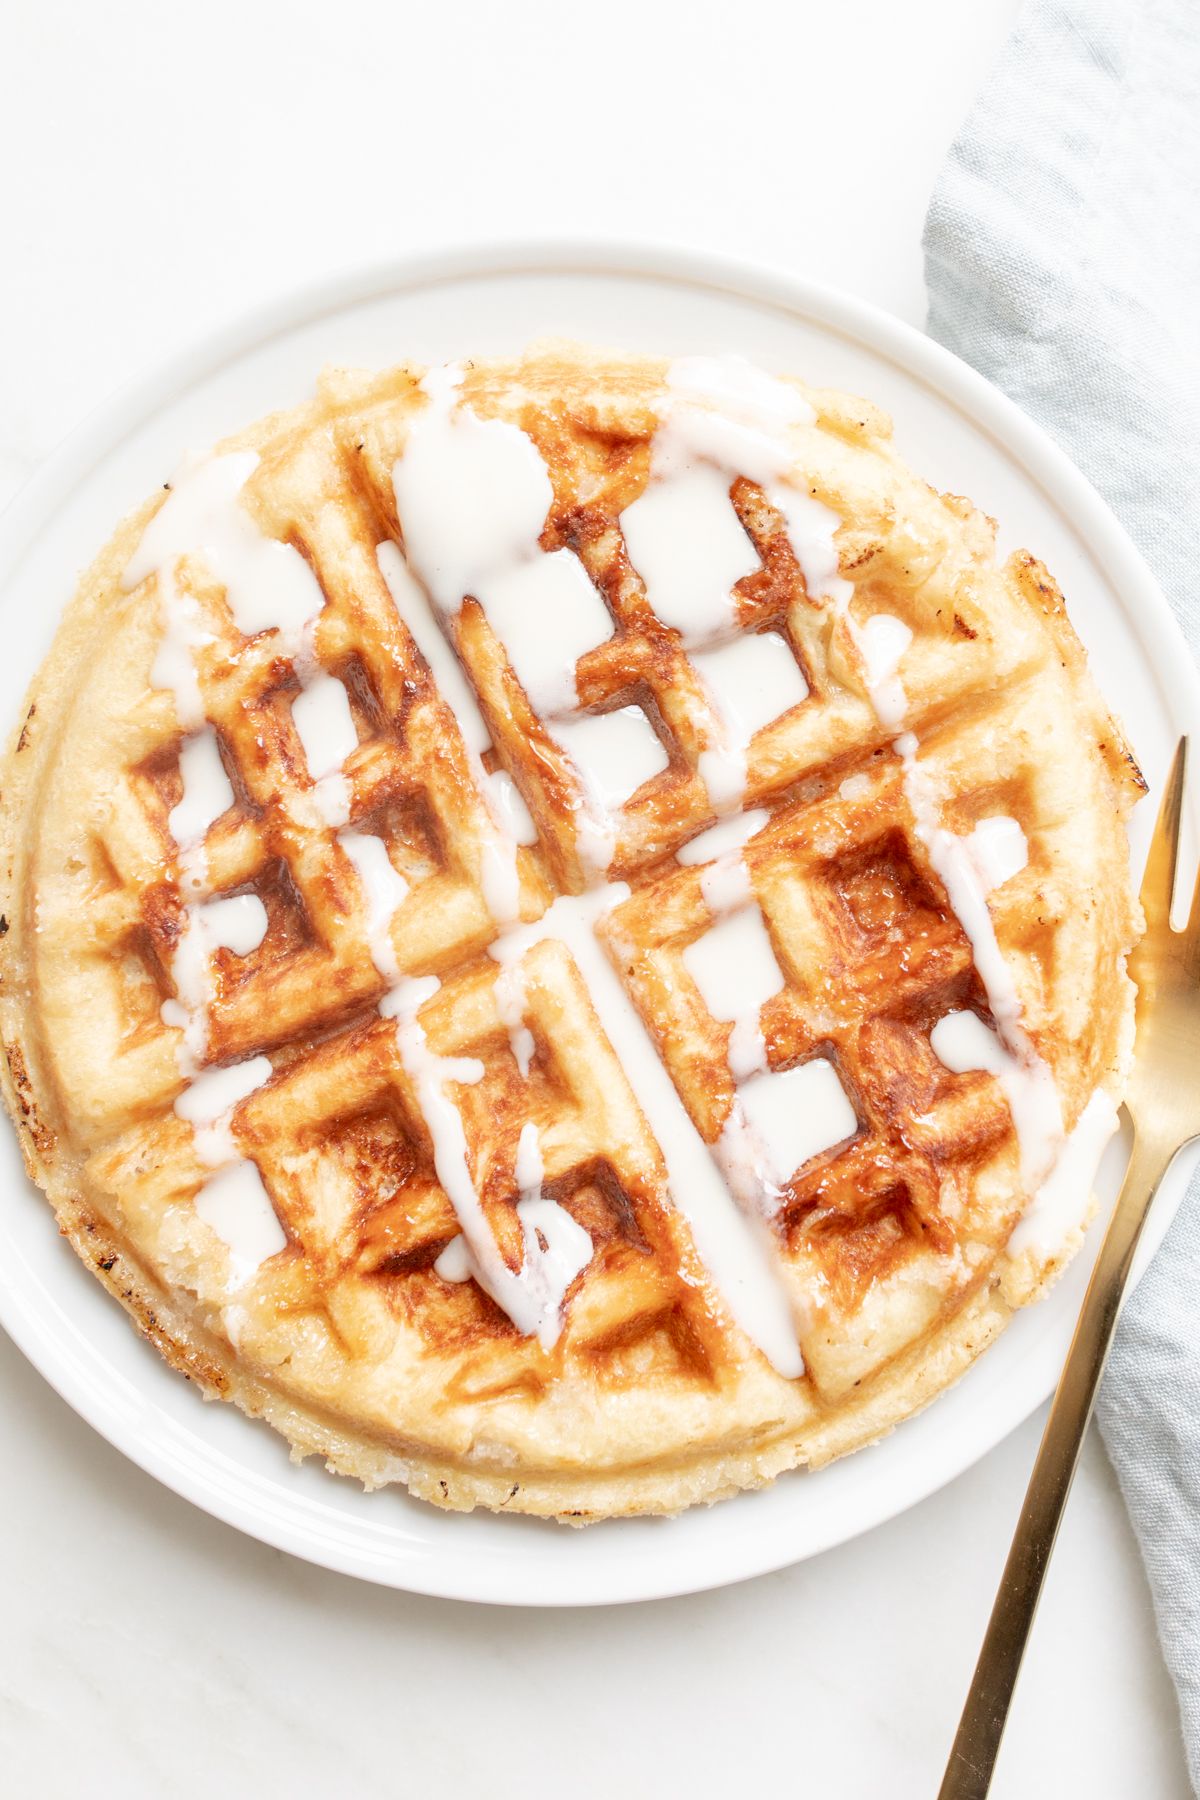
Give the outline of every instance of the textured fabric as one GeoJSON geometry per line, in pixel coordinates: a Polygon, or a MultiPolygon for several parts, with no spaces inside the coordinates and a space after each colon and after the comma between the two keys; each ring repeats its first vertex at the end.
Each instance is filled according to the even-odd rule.
{"type": "MultiPolygon", "coordinates": [[[[1200,10],[1192,0],[1032,0],[953,149],[933,195],[925,235],[930,332],[1004,390],[1049,431],[1106,497],[1159,577],[1195,652],[1200,654],[1200,10]]],[[[1100,1401],[1099,1419],[1145,1558],[1167,1662],[1177,1686],[1193,1785],[1200,1790],[1200,1194],[1198,1181],[1122,1319],[1100,1401]]]]}

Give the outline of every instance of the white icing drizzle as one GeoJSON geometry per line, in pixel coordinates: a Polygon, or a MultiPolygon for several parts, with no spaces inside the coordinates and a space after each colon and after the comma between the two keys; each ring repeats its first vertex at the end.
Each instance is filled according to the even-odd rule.
{"type": "Polygon", "coordinates": [[[378,972],[389,981],[398,981],[400,973],[390,929],[393,916],[409,891],[408,883],[394,867],[383,840],[376,835],[342,830],[337,840],[355,868],[366,899],[368,942],[372,959],[378,972]]]}
{"type": "Polygon", "coordinates": [[[650,605],[658,618],[681,632],[687,642],[704,641],[731,629],[735,621],[734,584],[760,566],[758,554],[730,500],[731,478],[724,469],[705,462],[689,465],[671,425],[672,414],[655,435],[651,480],[643,493],[621,514],[620,525],[632,563],[642,578],[650,605]]]}
{"type": "Polygon", "coordinates": [[[240,894],[204,903],[196,911],[211,948],[226,948],[238,956],[249,955],[260,946],[268,928],[268,915],[263,901],[254,894],[240,894]]]}
{"type": "Polygon", "coordinates": [[[1095,1090],[1062,1147],[1052,1172],[1042,1183],[1009,1239],[1009,1255],[1018,1255],[1029,1248],[1043,1255],[1054,1255],[1063,1248],[1071,1233],[1083,1225],[1101,1156],[1119,1124],[1117,1107],[1102,1089],[1095,1090]]]}
{"type": "Polygon", "coordinates": [[[729,912],[751,900],[752,890],[749,869],[741,854],[726,854],[702,869],[700,877],[701,892],[710,911],[716,916],[729,912]]]}
{"type": "Polygon", "coordinates": [[[216,735],[211,726],[206,726],[182,744],[179,763],[183,792],[180,800],[168,815],[168,827],[178,847],[178,859],[185,884],[194,889],[202,889],[207,879],[207,861],[203,841],[208,830],[234,803],[234,793],[220,756],[216,735]]]}
{"type": "MultiPolygon", "coordinates": [[[[512,1271],[504,1261],[478,1197],[468,1165],[466,1139],[460,1114],[447,1090],[447,1082],[474,1083],[483,1077],[483,1065],[476,1058],[442,1058],[431,1052],[416,1014],[438,989],[437,977],[401,977],[389,928],[396,909],[409,889],[393,866],[381,839],[369,834],[342,832],[338,840],[355,866],[367,900],[369,944],[377,969],[394,984],[378,1003],[381,1016],[396,1019],[397,1042],[403,1064],[417,1090],[419,1106],[433,1141],[435,1168],[462,1228],[462,1235],[446,1246],[433,1267],[446,1280],[461,1281],[473,1276],[523,1331],[535,1335],[549,1349],[561,1330],[561,1302],[567,1286],[590,1257],[592,1245],[586,1233],[587,1254],[559,1284],[570,1257],[564,1257],[561,1230],[545,1251],[525,1233],[526,1256],[521,1271],[512,1271]]],[[[534,1042],[519,1020],[520,998],[514,998],[517,1016],[512,1026],[515,1038],[522,1034],[531,1056],[534,1042]]],[[[519,970],[500,970],[496,996],[505,977],[519,981],[519,970]]]]}
{"type": "Polygon", "coordinates": [[[942,1064],[957,1074],[980,1070],[995,1076],[1005,1095],[1023,1148],[1026,1140],[1051,1144],[1032,1167],[1040,1167],[1040,1177],[1026,1173],[1024,1153],[1022,1171],[1027,1187],[1036,1179],[1039,1185],[1009,1241],[1009,1253],[1016,1256],[1029,1247],[1043,1254],[1055,1254],[1083,1219],[1102,1152],[1118,1125],[1117,1108],[1102,1088],[1092,1094],[1072,1131],[1064,1138],[1056,1093],[1052,1107],[1039,1088],[1030,1089],[1020,1065],[1001,1041],[972,1011],[958,1011],[941,1017],[930,1034],[931,1045],[942,1064]]]}
{"type": "MultiPolygon", "coordinates": [[[[523,1274],[542,1297],[542,1319],[537,1334],[544,1348],[551,1349],[561,1332],[561,1306],[570,1285],[591,1259],[593,1246],[590,1236],[560,1203],[544,1198],[540,1189],[544,1175],[537,1126],[528,1121],[520,1134],[514,1174],[520,1197],[516,1209],[522,1228],[524,1248],[523,1274]]],[[[444,1280],[457,1283],[478,1276],[475,1262],[465,1236],[459,1235],[448,1243],[434,1264],[434,1271],[444,1280]]]]}
{"type": "MultiPolygon", "coordinates": [[[[439,985],[434,977],[402,980],[380,1001],[380,1013],[396,1020],[396,1037],[401,1060],[417,1091],[418,1103],[432,1140],[436,1172],[458,1219],[471,1274],[525,1335],[536,1335],[544,1348],[551,1348],[561,1333],[562,1303],[566,1288],[590,1258],[592,1247],[589,1236],[571,1220],[571,1230],[540,1215],[532,1226],[522,1220],[525,1253],[520,1271],[512,1271],[502,1256],[471,1176],[463,1120],[447,1089],[448,1082],[472,1084],[483,1077],[483,1065],[474,1058],[442,1058],[431,1052],[416,1014],[439,985]],[[580,1259],[581,1238],[587,1247],[580,1259]]],[[[450,1260],[451,1269],[461,1265],[462,1252],[450,1260]]]]}
{"type": "MultiPolygon", "coordinates": [[[[952,910],[968,940],[999,1034],[985,1061],[964,1066],[987,1068],[1001,1080],[1018,1139],[1023,1184],[1031,1192],[1051,1168],[1064,1134],[1060,1101],[1050,1068],[1036,1050],[1023,1026],[1021,1005],[1012,974],[1000,948],[986,898],[990,889],[1015,872],[1018,851],[1028,854],[1015,820],[965,839],[943,827],[934,784],[919,760],[919,742],[910,730],[894,739],[893,748],[902,763],[904,791],[914,820],[915,829],[946,892],[952,910]]],[[[842,612],[865,667],[869,698],[882,725],[897,730],[907,712],[907,698],[896,670],[913,637],[909,627],[891,614],[875,614],[860,628],[843,607],[842,612]]],[[[938,1039],[949,1055],[958,1053],[956,1039],[971,1026],[943,1030],[938,1039]]]]}
{"type": "Polygon", "coordinates": [[[1019,822],[1009,816],[992,816],[978,822],[966,841],[967,849],[981,885],[986,893],[994,891],[1023,870],[1028,864],[1028,843],[1019,822]]]}
{"type": "Polygon", "coordinates": [[[809,688],[788,642],[776,632],[748,633],[718,647],[694,653],[692,661],[703,682],[721,727],[722,741],[706,749],[699,758],[699,772],[715,807],[738,801],[746,786],[748,747],[756,733],[808,698],[809,688]]]}
{"type": "Polygon", "coordinates": [[[376,547],[377,561],[398,613],[431,670],[436,688],[454,716],[468,750],[478,759],[490,748],[490,736],[474,692],[430,602],[429,595],[415,577],[398,545],[386,540],[376,547]]]}
{"type": "Polygon", "coordinates": [[[540,1143],[540,1134],[535,1123],[529,1120],[522,1128],[519,1138],[514,1171],[514,1177],[518,1188],[524,1198],[541,1199],[545,1172],[540,1143]]]}
{"type": "Polygon", "coordinates": [[[537,831],[519,788],[505,769],[497,768],[487,775],[488,790],[493,806],[503,821],[506,834],[516,843],[523,846],[530,846],[537,842],[537,831]]]}
{"type": "Polygon", "coordinates": [[[193,652],[212,640],[200,624],[201,615],[195,600],[177,590],[176,573],[181,558],[195,555],[222,586],[236,627],[247,636],[274,629],[281,634],[285,654],[297,656],[310,650],[310,627],[324,605],[324,595],[311,568],[297,548],[265,535],[237,499],[259,460],[256,451],[246,451],[204,458],[185,467],[146,529],[124,572],[124,586],[130,590],[151,574],[156,575],[165,631],[152,674],[152,685],[172,690],[181,726],[190,731],[204,721],[193,652]]]}
{"type": "Polygon", "coordinates": [[[853,1137],[858,1128],[857,1117],[832,1064],[826,1058],[816,1058],[786,1070],[759,1072],[740,1085],[718,1144],[718,1155],[733,1188],[746,1205],[757,1206],[768,1216],[778,1209],[784,1187],[793,1174],[812,1159],[853,1137]]]}
{"type": "MultiPolygon", "coordinates": [[[[746,571],[728,487],[739,474],[758,482],[783,516],[811,598],[831,600],[862,657],[870,700],[882,725],[899,731],[908,702],[897,670],[913,634],[903,620],[877,613],[860,628],[848,613],[854,587],[838,574],[834,536],[840,520],[796,485],[791,428],[813,422],[812,409],[794,391],[736,358],[685,358],[673,363],[667,380],[672,394],[653,444],[650,485],[622,516],[622,531],[655,611],[694,647],[729,634],[736,620],[731,584],[746,571]],[[690,564],[690,545],[711,547],[707,575],[690,564]]],[[[909,731],[895,741],[917,830],[968,939],[1009,1059],[1005,1077],[1027,1185],[1042,1178],[1062,1137],[1061,1111],[1051,1074],[1024,1031],[1015,984],[997,942],[985,896],[988,889],[1017,871],[1017,839],[994,828],[968,843],[942,828],[932,784],[919,763],[917,741],[909,731]]],[[[701,650],[695,659],[725,721],[724,742],[705,751],[701,771],[716,806],[726,805],[740,792],[736,731],[729,726],[730,702],[722,703],[712,662],[706,671],[701,650]]],[[[723,871],[709,880],[710,901],[720,911],[740,895],[736,875],[723,871]]],[[[739,1096],[729,1125],[744,1141],[746,1122],[739,1096]]],[[[862,779],[850,777],[840,791],[845,799],[862,797],[862,779]]]]}
{"type": "Polygon", "coordinates": [[[995,1076],[1005,1096],[1017,1134],[1023,1183],[1030,1192],[1047,1175],[1063,1142],[1063,1124],[1059,1099],[1050,1071],[1041,1058],[1025,1059],[1004,1038],[989,1030],[973,1012],[961,1011],[946,1015],[934,1025],[929,1041],[943,1065],[959,1074],[980,1069],[995,1076]]]}
{"type": "MultiPolygon", "coordinates": [[[[490,824],[481,876],[489,906],[501,927],[519,917],[516,845],[536,838],[520,795],[507,775],[484,773],[487,726],[426,596],[450,619],[469,594],[482,606],[516,674],[580,774],[580,848],[593,870],[606,870],[617,835],[612,816],[669,758],[640,708],[562,719],[578,702],[575,662],[613,633],[612,619],[576,557],[537,543],[553,498],[548,473],[532,441],[511,424],[482,420],[458,402],[458,370],[427,375],[429,402],[392,474],[409,557],[427,592],[422,593],[395,544],[379,545],[379,568],[460,725],[490,824]]],[[[846,619],[852,587],[837,574],[836,516],[796,483],[791,435],[815,416],[796,392],[736,358],[685,358],[671,365],[671,401],[654,442],[651,485],[621,521],[653,606],[692,645],[722,733],[701,771],[717,804],[726,806],[744,791],[746,750],[755,732],[805,698],[807,686],[784,638],[768,632],[717,645],[735,626],[731,587],[759,562],[728,495],[739,474],[758,482],[783,516],[811,598],[829,600],[846,619]]],[[[495,995],[523,1074],[532,1053],[520,960],[533,944],[551,936],[566,944],[662,1151],[673,1198],[734,1318],[784,1376],[803,1372],[790,1310],[765,1237],[736,1206],[594,931],[598,916],[629,893],[619,884],[575,899],[562,895],[536,924],[501,932],[495,995]]],[[[194,552],[225,587],[231,612],[243,633],[276,628],[303,655],[324,596],[298,551],[263,536],[236,499],[257,459],[249,452],[200,464],[160,509],[126,571],[127,586],[157,572],[165,628],[153,679],[172,690],[183,727],[197,733],[180,755],[185,793],[170,822],[194,886],[204,884],[202,836],[234,799],[201,708],[194,653],[207,641],[198,606],[175,586],[179,558],[194,552]]],[[[517,1272],[504,1262],[473,1183],[462,1118],[448,1088],[483,1078],[478,1060],[432,1053],[417,1015],[439,983],[400,976],[389,924],[408,889],[378,838],[343,830],[339,839],[364,889],[371,956],[390,986],[381,1003],[430,1131],[438,1175],[462,1228],[434,1265],[447,1281],[473,1276],[523,1330],[549,1347],[560,1333],[564,1293],[593,1254],[589,1236],[565,1210],[544,1198],[537,1126],[522,1128],[515,1166],[525,1256],[517,1272]]],[[[735,1104],[715,1154],[746,1207],[768,1212],[794,1169],[854,1134],[858,1124],[832,1065],[820,1057],[791,1071],[766,1071],[758,1009],[784,985],[738,849],[768,818],[764,810],[724,821],[678,853],[685,867],[704,864],[701,887],[718,923],[683,954],[713,1016],[731,1021],[735,1104]]],[[[1026,1169],[1048,1166],[1029,1144],[1062,1133],[1054,1085],[1021,1029],[1019,1004],[982,896],[1025,864],[1016,821],[985,821],[967,841],[944,831],[911,733],[896,741],[918,832],[966,930],[1002,1036],[985,1053],[1005,1079],[1026,1169]]],[[[286,1244],[255,1164],[234,1159],[233,1108],[271,1075],[266,1057],[200,1076],[176,1102],[204,1157],[228,1163],[197,1195],[197,1211],[227,1242],[238,1281],[286,1244]]],[[[266,931],[266,911],[252,895],[191,906],[177,957],[174,1021],[185,1025],[187,1059],[203,1053],[212,948],[223,943],[247,955],[266,931]]],[[[358,740],[344,687],[317,673],[293,711],[326,822],[345,825],[349,793],[341,767],[358,740]]],[[[911,636],[903,622],[878,614],[861,629],[849,620],[881,722],[899,727],[907,704],[896,671],[911,636]]],[[[1038,1190],[1054,1211],[1058,1170],[1038,1190]]],[[[841,784],[847,799],[869,786],[860,775],[841,784]]],[[[938,1041],[952,1055],[953,1031],[938,1041]]]]}
{"type": "Polygon", "coordinates": [[[212,997],[211,959],[216,949],[224,947],[241,956],[251,954],[261,943],[269,924],[265,907],[257,895],[245,894],[186,906],[183,927],[172,961],[172,976],[179,999],[163,1003],[163,1022],[183,1028],[180,1058],[184,1074],[192,1075],[203,1059],[207,1043],[207,1016],[212,997]]]}
{"type": "MultiPolygon", "coordinates": [[[[536,710],[553,717],[578,705],[574,665],[581,654],[612,637],[614,622],[578,559],[568,549],[544,553],[538,541],[554,499],[547,468],[530,436],[505,420],[482,420],[460,397],[462,370],[452,367],[430,369],[421,384],[430,402],[413,426],[405,450],[393,468],[393,485],[408,561],[444,619],[456,617],[466,597],[476,599],[536,710]]],[[[590,856],[616,835],[609,825],[587,821],[590,856]]],[[[516,906],[495,915],[501,924],[518,916],[516,906]]],[[[584,813],[597,811],[596,795],[588,792],[584,813]]]]}
{"type": "Polygon", "coordinates": [[[537,1125],[527,1121],[520,1134],[515,1167],[515,1179],[521,1194],[516,1211],[522,1226],[526,1265],[540,1267],[556,1317],[569,1286],[591,1260],[594,1248],[590,1235],[561,1204],[542,1195],[544,1171],[537,1125]]]}
{"type": "Polygon", "coordinates": [[[770,814],[766,808],[756,808],[733,814],[686,843],[676,853],[677,862],[685,866],[696,866],[724,856],[728,852],[739,850],[769,822],[770,814]]]}
{"type": "Polygon", "coordinates": [[[456,1284],[471,1280],[473,1272],[472,1262],[466,1241],[460,1233],[448,1242],[433,1264],[434,1272],[443,1280],[456,1284]]]}
{"type": "Polygon", "coordinates": [[[667,768],[670,758],[643,709],[631,704],[605,713],[587,714],[554,723],[550,728],[556,741],[569,757],[580,780],[585,801],[578,818],[579,852],[587,867],[597,874],[608,870],[617,840],[614,815],[643,784],[667,768]]]}
{"type": "Polygon", "coordinates": [[[1010,1059],[1001,1041],[974,1012],[965,1009],[946,1014],[935,1023],[930,1034],[930,1042],[935,1054],[945,1067],[956,1073],[983,1071],[998,1075],[1005,1069],[1010,1059]]]}
{"type": "Polygon", "coordinates": [[[554,498],[547,467],[529,436],[513,424],[497,419],[484,420],[460,400],[463,372],[458,365],[430,368],[420,385],[430,402],[413,424],[404,452],[393,467],[393,487],[409,565],[442,612],[453,617],[466,596],[475,596],[495,577],[540,554],[538,541],[554,498]]]}
{"type": "Polygon", "coordinates": [[[513,809],[500,794],[483,767],[481,757],[490,746],[489,734],[474,694],[434,614],[428,594],[416,580],[397,546],[387,541],[377,547],[377,562],[400,616],[429,665],[436,685],[458,724],[484,812],[485,836],[481,849],[480,878],[485,901],[494,920],[504,926],[520,917],[520,879],[517,856],[519,837],[513,826],[513,809]]]}
{"type": "Polygon", "coordinates": [[[564,942],[589,992],[597,1016],[664,1156],[672,1202],[687,1222],[699,1256],[737,1324],[783,1376],[800,1376],[803,1365],[787,1300],[766,1234],[734,1204],[710,1151],[691,1120],[658,1053],[622,983],[594,934],[599,917],[629,896],[628,886],[618,882],[578,897],[561,896],[539,921],[505,933],[491,953],[503,962],[519,958],[545,937],[564,942]]]}
{"type": "Polygon", "coordinates": [[[1051,1071],[1024,1031],[1021,1006],[1013,978],[999,945],[983,889],[967,841],[941,826],[932,783],[917,759],[917,742],[911,733],[905,733],[895,744],[904,768],[904,782],[916,829],[969,943],[1008,1062],[1002,1083],[1018,1136],[1023,1184],[1031,1191],[1049,1170],[1063,1138],[1061,1107],[1051,1071]]]}
{"type": "MultiPolygon", "coordinates": [[[[238,498],[258,459],[256,452],[206,458],[187,467],[145,529],[122,579],[129,590],[151,575],[156,578],[163,632],[151,672],[151,685],[171,692],[180,726],[190,734],[179,752],[182,795],[167,822],[176,844],[183,887],[202,893],[209,876],[203,838],[213,823],[234,804],[234,793],[221,761],[215,732],[205,717],[195,660],[196,652],[211,642],[197,601],[177,585],[179,562],[194,555],[222,587],[236,627],[247,636],[274,629],[281,635],[283,652],[300,661],[310,658],[312,626],[325,601],[315,575],[299,551],[262,533],[238,498]]],[[[266,1259],[285,1247],[287,1237],[273,1210],[256,1164],[238,1158],[231,1123],[236,1106],[272,1075],[265,1056],[198,1074],[207,1043],[212,953],[222,946],[244,957],[259,947],[268,927],[267,909],[256,895],[245,894],[188,904],[171,968],[178,998],[162,1005],[163,1022],[182,1030],[177,1055],[189,1083],[174,1103],[176,1114],[192,1126],[198,1158],[220,1170],[196,1193],[195,1212],[230,1249],[230,1288],[240,1288],[266,1259]]]]}
{"type": "Polygon", "coordinates": [[[222,1169],[200,1188],[195,1200],[196,1213],[226,1245],[229,1251],[231,1293],[240,1289],[267,1259],[286,1248],[287,1237],[272,1207],[256,1163],[241,1159],[222,1169]]]}
{"type": "MultiPolygon", "coordinates": [[[[727,633],[735,621],[727,574],[733,560],[729,519],[742,532],[728,491],[738,475],[757,482],[781,515],[811,598],[845,602],[853,589],[839,577],[834,536],[841,520],[808,493],[795,466],[792,430],[816,422],[812,407],[796,390],[737,356],[676,358],[668,373],[669,400],[653,442],[650,486],[621,516],[621,529],[644,582],[646,566],[653,566],[653,583],[646,586],[654,610],[694,645],[727,633]],[[704,585],[688,564],[692,545],[710,543],[718,532],[726,549],[717,580],[704,585]],[[670,619],[659,608],[664,602],[673,615],[670,619]],[[667,487],[676,498],[663,499],[667,487]]],[[[757,554],[743,532],[749,562],[743,574],[758,566],[757,554]]]]}
{"type": "Polygon", "coordinates": [[[510,1047],[522,1078],[527,1078],[535,1050],[535,1042],[531,1032],[524,1022],[526,992],[524,976],[521,964],[517,959],[501,960],[495,983],[494,992],[497,1009],[509,1035],[510,1047]]]}
{"type": "Polygon", "coordinates": [[[305,755],[308,772],[314,783],[313,797],[324,823],[334,828],[345,825],[350,816],[350,787],[342,768],[345,760],[357,748],[358,738],[345,685],[329,673],[319,673],[305,686],[292,704],[292,718],[305,755]]]}
{"type": "Polygon", "coordinates": [[[730,489],[738,475],[757,482],[781,514],[811,597],[847,604],[851,587],[838,576],[834,535],[840,520],[799,485],[792,440],[793,427],[814,424],[816,414],[800,394],[739,357],[677,358],[668,371],[669,396],[653,441],[649,484],[620,517],[628,551],[657,616],[682,634],[711,697],[717,721],[717,738],[701,755],[697,770],[718,810],[734,805],[745,789],[747,746],[756,731],[807,697],[807,686],[795,659],[779,634],[749,635],[716,650],[704,648],[736,631],[735,582],[758,567],[758,555],[733,506],[730,489]]]}
{"type": "Polygon", "coordinates": [[[527,558],[485,581],[481,592],[470,590],[481,605],[535,711],[551,716],[578,706],[575,664],[582,655],[613,636],[614,621],[578,558],[569,550],[542,553],[534,543],[527,558]]]}
{"type": "Polygon", "coordinates": [[[766,1066],[766,1050],[760,1023],[760,1009],[766,1001],[783,990],[785,985],[758,905],[751,903],[721,919],[683,951],[682,960],[709,1013],[715,1020],[733,1023],[729,1044],[729,1067],[737,1081],[766,1066]]]}
{"type": "Polygon", "coordinates": [[[238,1155],[231,1128],[233,1114],[239,1102],[268,1082],[272,1073],[271,1063],[264,1055],[225,1067],[211,1069],[197,1076],[177,1098],[174,1105],[175,1114],[192,1125],[197,1154],[204,1163],[214,1166],[235,1160],[238,1155]]]}
{"type": "Polygon", "coordinates": [[[907,698],[897,672],[902,658],[912,641],[912,631],[905,622],[890,614],[874,614],[859,628],[847,612],[845,617],[865,665],[869,698],[880,722],[890,729],[897,729],[903,722],[907,709],[907,698]]]}

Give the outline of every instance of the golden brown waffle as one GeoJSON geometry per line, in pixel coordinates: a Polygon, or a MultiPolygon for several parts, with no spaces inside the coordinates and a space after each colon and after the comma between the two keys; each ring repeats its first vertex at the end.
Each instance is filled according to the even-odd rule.
{"type": "Polygon", "coordinates": [[[165,608],[161,573],[124,584],[162,494],[126,521],[86,575],[32,692],[6,771],[2,1016],[10,1102],[28,1164],[75,1246],[174,1365],[287,1433],[296,1449],[372,1485],[397,1480],[434,1502],[575,1517],[675,1510],[846,1452],[905,1418],[958,1376],[1021,1304],[1041,1292],[1079,1241],[1080,1204],[1059,1230],[1012,1235],[1034,1187],[1003,1082],[978,1069],[956,1074],[930,1044],[938,1020],[964,1011],[994,1027],[996,998],[953,906],[939,847],[1000,816],[1019,825],[1028,860],[987,896],[987,912],[1016,997],[1027,1062],[1048,1071],[1069,1133],[1097,1093],[1119,1100],[1132,1048],[1132,995],[1124,960],[1138,927],[1122,821],[1142,787],[1046,570],[1025,552],[995,564],[992,525],[965,501],[935,494],[896,458],[887,419],[861,400],[791,385],[816,416],[787,426],[792,488],[836,515],[836,577],[813,593],[772,483],[724,471],[756,567],[733,584],[733,636],[767,632],[793,655],[808,695],[754,735],[744,760],[748,839],[718,872],[675,857],[716,819],[704,758],[722,738],[700,646],[656,618],[625,544],[620,517],[653,482],[652,446],[671,405],[667,364],[551,345],[515,362],[468,365],[456,403],[528,433],[554,484],[539,549],[575,553],[609,612],[612,633],[578,659],[570,717],[547,722],[518,680],[486,609],[471,599],[444,622],[491,739],[480,765],[478,721],[452,709],[407,626],[394,471],[431,406],[420,369],[326,376],[311,406],[267,420],[220,448],[252,471],[231,498],[251,535],[293,546],[315,574],[323,602],[304,638],[246,630],[200,543],[171,577],[189,615],[200,707],[214,730],[233,801],[184,854],[169,823],[185,792],[180,755],[202,730],[156,673],[165,608]],[[853,1129],[758,1194],[730,1147],[738,1026],[708,1008],[687,953],[721,918],[758,906],[782,981],[757,1018],[770,1071],[828,1063],[853,1114],[853,1129]],[[648,1116],[658,1116],[611,1020],[614,969],[696,1130],[724,1167],[736,1228],[765,1238],[790,1305],[804,1373],[781,1372],[736,1319],[648,1116]],[[484,1222],[511,1273],[529,1253],[517,1170],[523,1131],[535,1125],[546,1198],[588,1235],[591,1250],[539,1340],[445,1258],[463,1223],[439,1175],[422,1055],[468,1076],[446,1080],[484,1222]],[[261,1081],[231,1109],[225,1155],[257,1170],[282,1243],[246,1276],[201,1204],[222,1166],[176,1105],[200,1072],[260,1057],[261,1081]],[[570,751],[572,722],[632,706],[657,736],[662,766],[613,812],[608,870],[598,867],[593,814],[570,751]],[[190,906],[241,895],[261,902],[253,947],[211,949],[190,1063],[177,989],[190,906]],[[317,779],[291,708],[325,673],[343,684],[357,742],[332,775],[317,779]],[[494,768],[517,784],[537,833],[514,853],[521,929],[499,905],[494,768]],[[884,682],[870,680],[867,621],[883,614],[904,626],[902,724],[917,746],[906,762],[884,682]],[[382,840],[400,899],[382,933],[344,831],[382,840]],[[515,1002],[490,948],[525,948],[515,1002]],[[607,910],[568,899],[619,881],[607,910]]]}

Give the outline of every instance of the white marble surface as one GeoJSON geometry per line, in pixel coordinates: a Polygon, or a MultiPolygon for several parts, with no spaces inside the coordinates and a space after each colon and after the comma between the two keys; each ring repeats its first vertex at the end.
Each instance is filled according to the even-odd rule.
{"type": "MultiPolygon", "coordinates": [[[[787,264],[922,319],[919,225],[937,164],[1016,13],[1016,0],[864,0],[845,5],[623,1],[588,10],[549,0],[416,5],[212,0],[187,11],[150,0],[11,0],[0,14],[0,218],[7,255],[0,293],[0,499],[115,384],[204,329],[306,277],[464,236],[594,230],[694,242],[787,264]]],[[[57,1796],[315,1794],[479,1791],[495,1796],[718,1794],[771,1783],[837,1800],[932,1796],[1035,1445],[1033,1422],[943,1493],[871,1535],[796,1569],[711,1596],[602,1613],[498,1612],[408,1598],[317,1571],[241,1538],[160,1489],[89,1432],[0,1337],[0,1535],[6,1567],[0,1621],[0,1726],[5,1792],[57,1796]]],[[[1172,1694],[1160,1661],[1143,1575],[1108,1464],[1092,1439],[1062,1536],[995,1791],[1014,1800],[1088,1793],[1092,1800],[1182,1800],[1187,1793],[1172,1694]]]]}

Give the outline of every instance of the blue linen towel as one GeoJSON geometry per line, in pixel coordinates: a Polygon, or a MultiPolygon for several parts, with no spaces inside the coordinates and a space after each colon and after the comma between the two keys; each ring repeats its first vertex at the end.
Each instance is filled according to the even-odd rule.
{"type": "MultiPolygon", "coordinates": [[[[924,238],[930,333],[984,373],[1051,433],[1110,503],[1154,570],[1195,652],[1200,654],[1200,11],[1192,0],[1032,0],[951,152],[932,197],[924,238]]],[[[1193,1786],[1200,1785],[1200,1179],[1191,1189],[1159,1255],[1125,1309],[1100,1399],[1099,1420],[1145,1558],[1165,1657],[1177,1688],[1193,1786]]]]}

